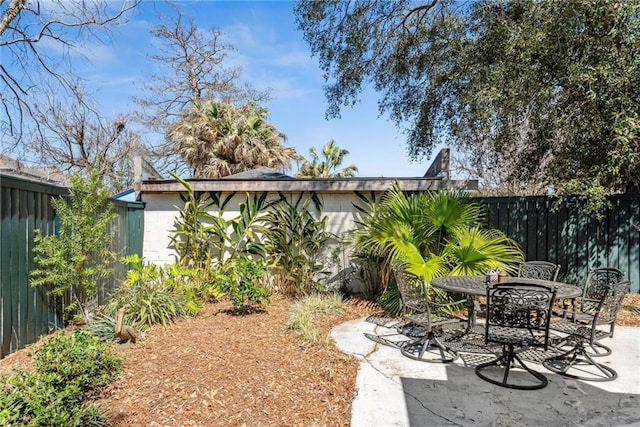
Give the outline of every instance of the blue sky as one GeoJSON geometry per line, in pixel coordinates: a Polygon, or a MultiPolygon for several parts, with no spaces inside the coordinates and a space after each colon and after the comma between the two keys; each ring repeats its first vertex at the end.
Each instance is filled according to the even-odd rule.
{"type": "MultiPolygon", "coordinates": [[[[264,104],[270,111],[270,122],[288,137],[286,145],[294,147],[299,154],[309,158],[309,147],[320,148],[330,139],[334,139],[339,147],[350,150],[344,165],[355,164],[359,169],[358,177],[379,177],[422,176],[430,164],[430,158],[415,163],[408,159],[404,133],[384,117],[378,117],[377,94],[369,89],[362,94],[361,102],[352,108],[343,108],[341,119],[325,119],[326,102],[323,91],[324,81],[316,59],[311,57],[310,51],[295,23],[292,2],[282,1],[202,1],[176,1],[185,15],[194,17],[199,26],[205,29],[216,27],[222,30],[227,40],[238,50],[229,60],[242,67],[242,79],[259,89],[271,87],[272,100],[264,104]]],[[[157,13],[170,10],[164,2],[145,1],[129,15],[128,22],[115,30],[111,38],[111,44],[84,46],[83,50],[91,60],[91,65],[87,65],[83,73],[97,92],[96,96],[108,116],[132,110],[134,105],[131,99],[155,65],[148,57],[154,42],[149,30],[158,23],[157,13]]]]}

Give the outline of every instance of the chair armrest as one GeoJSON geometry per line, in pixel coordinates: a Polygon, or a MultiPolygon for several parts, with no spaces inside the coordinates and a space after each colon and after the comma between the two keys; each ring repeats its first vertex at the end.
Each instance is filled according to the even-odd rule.
{"type": "Polygon", "coordinates": [[[460,299],[462,300],[457,300],[452,302],[444,303],[440,303],[432,302],[431,304],[432,306],[437,308],[444,307],[450,307],[464,304],[468,303],[466,299],[460,299]]]}
{"type": "Polygon", "coordinates": [[[593,322],[594,316],[590,314],[578,311],[564,310],[563,311],[561,316],[563,320],[575,323],[583,323],[587,324],[593,322]]]}

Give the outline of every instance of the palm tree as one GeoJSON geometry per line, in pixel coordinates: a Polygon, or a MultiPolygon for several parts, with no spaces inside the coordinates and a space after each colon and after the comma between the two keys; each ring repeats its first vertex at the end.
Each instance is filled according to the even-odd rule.
{"type": "Polygon", "coordinates": [[[189,113],[170,130],[168,136],[174,143],[176,150],[192,168],[195,177],[211,178],[225,176],[262,166],[284,170],[290,168],[292,160],[300,159],[293,148],[285,147],[280,143],[287,137],[266,121],[269,109],[258,106],[252,102],[240,107],[214,100],[194,104],[189,113]]]}
{"type": "Polygon", "coordinates": [[[514,272],[518,263],[524,259],[524,254],[516,242],[508,238],[499,230],[482,228],[485,222],[485,212],[479,203],[471,203],[462,191],[425,192],[406,194],[395,184],[378,203],[372,202],[365,208],[359,208],[365,215],[359,222],[361,227],[353,232],[353,241],[356,252],[381,259],[383,271],[391,260],[400,259],[406,262],[408,271],[424,277],[429,282],[432,278],[450,275],[464,275],[483,274],[492,269],[500,269],[507,272],[514,272]]]}
{"type": "Polygon", "coordinates": [[[354,165],[350,165],[340,170],[337,169],[342,163],[345,156],[349,154],[348,150],[339,148],[336,144],[334,140],[330,140],[322,149],[323,158],[322,162],[314,146],[309,150],[312,157],[311,162],[305,159],[304,160],[296,176],[303,178],[330,178],[353,177],[359,169],[354,165]]]}

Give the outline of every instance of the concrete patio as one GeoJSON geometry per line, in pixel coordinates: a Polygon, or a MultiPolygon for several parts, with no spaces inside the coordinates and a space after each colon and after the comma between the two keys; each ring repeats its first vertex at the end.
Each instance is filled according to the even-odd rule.
{"type": "Polygon", "coordinates": [[[383,334],[390,331],[363,318],[342,324],[334,328],[331,335],[341,350],[358,358],[360,362],[351,422],[351,427],[480,426],[640,426],[640,328],[616,327],[614,337],[603,342],[613,350],[612,355],[599,359],[618,372],[618,378],[608,382],[588,382],[564,377],[550,372],[537,363],[531,367],[546,374],[549,385],[541,390],[523,391],[499,387],[477,378],[468,357],[461,357],[451,364],[427,363],[410,359],[402,355],[398,349],[377,343],[367,338],[364,333],[383,334]]]}

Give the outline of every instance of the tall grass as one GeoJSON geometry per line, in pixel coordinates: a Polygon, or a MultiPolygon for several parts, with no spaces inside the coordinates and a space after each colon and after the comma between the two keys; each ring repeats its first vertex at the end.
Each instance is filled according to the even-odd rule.
{"type": "Polygon", "coordinates": [[[316,294],[308,296],[298,302],[293,306],[287,322],[287,329],[299,335],[308,344],[325,343],[330,341],[328,336],[323,334],[317,329],[316,322],[318,316],[335,314],[346,310],[346,305],[339,294],[335,293],[329,294],[316,294]]]}

